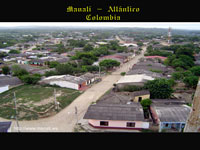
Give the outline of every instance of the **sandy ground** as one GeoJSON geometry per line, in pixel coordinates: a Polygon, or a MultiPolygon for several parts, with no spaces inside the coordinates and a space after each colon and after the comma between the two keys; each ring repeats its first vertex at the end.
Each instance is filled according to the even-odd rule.
{"type": "MultiPolygon", "coordinates": [[[[144,55],[144,50],[146,50],[146,47],[143,47],[143,50],[141,54],[137,56],[117,70],[110,75],[103,77],[102,81],[94,85],[90,88],[88,89],[82,94],[73,101],[69,106],[62,110],[57,114],[53,116],[46,118],[37,120],[29,121],[19,121],[19,131],[22,132],[73,132],[74,127],[77,122],[77,121],[82,119],[89,106],[92,102],[94,102],[100,98],[103,94],[111,88],[113,87],[113,84],[117,82],[121,77],[120,73],[128,71],[130,67],[134,64],[138,62],[139,58],[143,57],[144,55]],[[77,107],[77,116],[75,113],[75,107],[77,107]]],[[[13,121],[11,128],[11,132],[18,132],[16,121],[13,121]]],[[[6,119],[4,119],[0,118],[0,121],[6,121],[6,119]]]]}

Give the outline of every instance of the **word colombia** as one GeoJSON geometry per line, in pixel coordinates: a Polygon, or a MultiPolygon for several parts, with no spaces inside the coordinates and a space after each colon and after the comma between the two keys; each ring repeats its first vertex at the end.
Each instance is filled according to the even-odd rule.
{"type": "MultiPolygon", "coordinates": [[[[124,7],[120,6],[109,6],[107,10],[104,12],[111,13],[136,13],[140,12],[140,8],[136,8],[131,6],[124,7]]],[[[102,16],[98,14],[95,15],[87,14],[85,19],[89,21],[92,20],[92,21],[97,20],[120,20],[120,15],[113,14],[109,14],[105,16],[102,16]]],[[[69,6],[68,5],[66,13],[67,12],[68,14],[69,12],[76,13],[90,13],[92,12],[92,8],[91,6],[87,6],[83,8],[79,8],[71,6],[69,6]]],[[[97,13],[98,11],[100,12],[104,9],[100,8],[97,8],[97,13]]]]}

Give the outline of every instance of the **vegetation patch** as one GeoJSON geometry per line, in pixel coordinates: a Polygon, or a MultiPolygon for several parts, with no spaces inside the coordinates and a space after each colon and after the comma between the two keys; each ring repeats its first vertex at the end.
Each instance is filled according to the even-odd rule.
{"type": "Polygon", "coordinates": [[[15,107],[14,102],[14,93],[13,95],[14,91],[16,95],[17,105],[18,114],[17,115],[19,120],[33,120],[38,119],[45,116],[45,117],[55,112],[55,108],[54,106],[55,102],[54,95],[54,88],[56,91],[56,99],[60,104],[59,111],[67,106],[76,98],[81,94],[80,92],[75,90],[64,88],[50,86],[30,85],[23,85],[18,87],[17,87],[5,92],[1,93],[0,96],[0,117],[8,119],[15,119],[16,115],[15,107]]]}

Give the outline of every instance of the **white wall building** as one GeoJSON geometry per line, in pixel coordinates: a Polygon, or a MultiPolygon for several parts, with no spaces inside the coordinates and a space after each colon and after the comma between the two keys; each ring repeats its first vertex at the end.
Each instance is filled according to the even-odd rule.
{"type": "Polygon", "coordinates": [[[3,85],[5,86],[0,86],[0,93],[2,93],[8,90],[9,90],[9,85],[3,85]]]}
{"type": "Polygon", "coordinates": [[[45,78],[40,81],[39,82],[39,83],[44,84],[57,85],[61,87],[69,88],[77,90],[79,90],[83,87],[86,86],[86,80],[83,79],[79,77],[68,75],[60,75],[56,76],[52,76],[45,78]]]}

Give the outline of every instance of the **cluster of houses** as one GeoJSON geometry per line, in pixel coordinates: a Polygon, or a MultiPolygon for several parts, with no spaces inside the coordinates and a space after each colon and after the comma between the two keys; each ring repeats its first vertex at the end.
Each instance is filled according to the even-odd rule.
{"type": "MultiPolygon", "coordinates": [[[[152,99],[152,104],[150,105],[149,112],[150,113],[149,118],[145,116],[143,108],[140,103],[144,99],[150,99],[150,93],[148,90],[144,90],[131,92],[120,91],[116,92],[117,91],[112,90],[100,98],[95,104],[91,104],[88,109],[83,118],[85,120],[87,120],[89,126],[95,129],[102,129],[102,128],[107,130],[111,129],[120,130],[143,130],[152,129],[152,126],[156,126],[158,132],[171,131],[179,132],[183,131],[186,121],[191,109],[186,103],[184,99],[152,99]]],[[[156,78],[169,78],[169,76],[173,70],[173,69],[165,66],[153,60],[146,58],[146,59],[134,65],[127,73],[127,75],[121,77],[121,79],[115,84],[119,88],[126,85],[144,85],[145,82],[149,80],[153,80],[156,78]],[[162,72],[153,72],[150,70],[159,70],[162,72]]]]}
{"type": "Polygon", "coordinates": [[[99,57],[98,61],[93,63],[93,65],[98,65],[100,61],[101,62],[102,60],[109,59],[116,60],[117,61],[121,63],[119,64],[121,64],[125,63],[129,61],[133,58],[135,57],[135,53],[134,53],[128,52],[130,53],[117,53],[113,54],[100,57],[99,57]]]}
{"type": "Polygon", "coordinates": [[[183,131],[189,114],[192,109],[186,105],[185,101],[180,99],[152,99],[152,103],[149,110],[150,114],[149,118],[145,117],[143,109],[140,103],[140,100],[150,98],[150,94],[149,91],[135,91],[137,92],[127,93],[111,92],[105,95],[101,98],[94,104],[90,105],[86,113],[85,114],[83,119],[87,120],[89,125],[95,128],[127,130],[141,130],[150,129],[154,126],[156,126],[158,132],[170,131],[179,132],[183,131]]]}
{"type": "Polygon", "coordinates": [[[142,59],[136,64],[132,66],[126,74],[125,76],[121,77],[121,78],[116,84],[116,88],[119,89],[120,89],[127,85],[143,86],[145,82],[149,80],[153,80],[156,78],[170,78],[173,71],[175,70],[171,67],[167,67],[164,65],[158,62],[157,57],[153,58],[145,57],[147,58],[142,59]]]}
{"type": "Polygon", "coordinates": [[[56,53],[52,53],[48,51],[44,51],[34,50],[35,51],[21,53],[19,54],[8,54],[10,55],[4,58],[3,59],[4,62],[14,61],[18,63],[19,64],[28,64],[32,65],[43,66],[47,65],[47,62],[56,61],[62,63],[68,62],[70,59],[69,57],[61,55],[59,55],[56,53]],[[40,55],[43,57],[38,57],[38,55],[40,55]]]}

